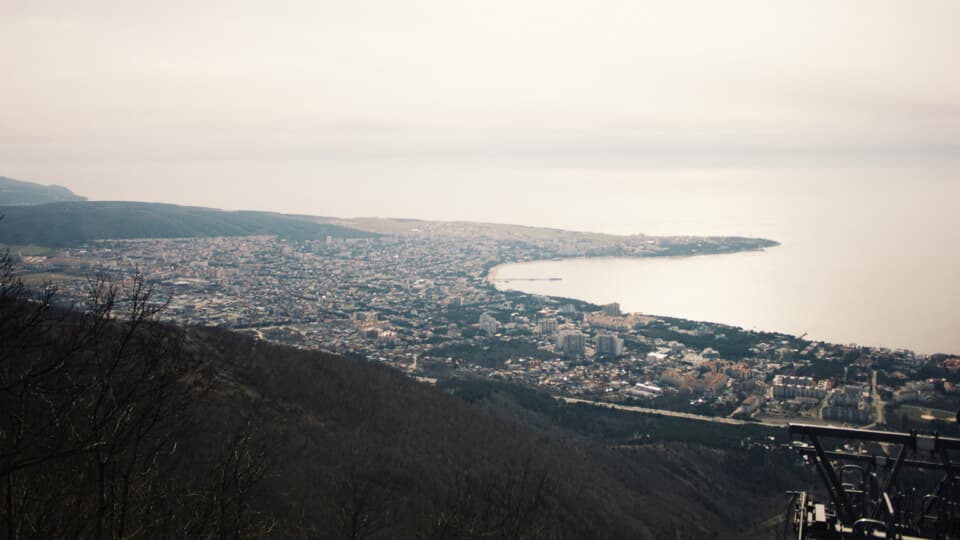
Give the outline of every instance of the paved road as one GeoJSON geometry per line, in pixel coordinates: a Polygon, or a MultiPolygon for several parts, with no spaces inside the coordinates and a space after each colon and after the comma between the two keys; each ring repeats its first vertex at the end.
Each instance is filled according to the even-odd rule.
{"type": "Polygon", "coordinates": [[[874,422],[873,422],[862,427],[865,429],[877,429],[885,426],[885,419],[884,410],[885,402],[881,401],[879,394],[877,391],[877,369],[872,370],[871,385],[871,393],[874,409],[874,422]]]}
{"type": "Polygon", "coordinates": [[[778,422],[771,421],[751,422],[731,418],[707,416],[674,411],[616,404],[575,398],[558,396],[556,398],[568,403],[580,403],[620,410],[642,413],[647,414],[680,418],[731,425],[762,425],[770,427],[782,427],[786,425],[788,421],[778,422]]]}
{"type": "Polygon", "coordinates": [[[875,409],[875,425],[885,425],[886,423],[884,413],[884,407],[885,403],[881,400],[877,388],[877,371],[875,368],[872,372],[872,386],[871,393],[875,409]]]}

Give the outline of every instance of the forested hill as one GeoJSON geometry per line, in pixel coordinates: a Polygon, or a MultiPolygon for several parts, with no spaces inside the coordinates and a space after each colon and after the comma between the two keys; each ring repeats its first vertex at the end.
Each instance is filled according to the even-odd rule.
{"type": "Polygon", "coordinates": [[[243,211],[225,211],[207,208],[139,202],[62,202],[30,206],[14,206],[0,207],[0,244],[35,245],[54,247],[67,247],[101,239],[242,236],[267,234],[296,239],[321,239],[327,236],[352,238],[374,236],[374,234],[337,225],[316,223],[303,218],[265,212],[243,211]]]}
{"type": "Polygon", "coordinates": [[[53,185],[43,185],[35,183],[22,181],[0,176],[0,206],[7,206],[30,205],[67,201],[81,201],[86,199],[75,194],[65,187],[53,185]]]}
{"type": "Polygon", "coordinates": [[[104,284],[92,305],[82,312],[38,311],[44,303],[24,302],[14,280],[5,277],[0,295],[0,388],[0,469],[3,503],[0,507],[0,529],[19,537],[443,538],[748,538],[782,512],[783,490],[796,485],[790,457],[742,449],[737,440],[748,433],[706,424],[679,426],[636,415],[560,404],[537,392],[481,382],[432,387],[415,381],[397,371],[365,360],[283,347],[217,329],[158,324],[141,281],[129,285],[126,293],[104,284]]]}

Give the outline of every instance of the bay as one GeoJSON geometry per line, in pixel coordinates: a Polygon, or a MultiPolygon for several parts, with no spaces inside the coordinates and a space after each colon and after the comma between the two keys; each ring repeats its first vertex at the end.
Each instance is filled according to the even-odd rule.
{"type": "MultiPolygon", "coordinates": [[[[497,286],[538,294],[576,298],[597,303],[619,302],[624,310],[730,324],[750,329],[786,332],[824,341],[909,349],[924,353],[960,353],[960,231],[955,210],[960,197],[958,171],[909,170],[893,171],[834,170],[789,172],[796,179],[805,173],[815,177],[793,182],[700,183],[687,200],[698,205],[699,213],[663,208],[630,218],[625,214],[606,221],[599,219],[594,229],[621,233],[639,231],[670,234],[671,226],[686,234],[741,234],[771,238],[783,244],[760,252],[676,258],[621,259],[617,258],[575,259],[505,265],[498,268],[498,279],[560,277],[560,281],[500,281],[497,286]],[[725,205],[735,200],[739,213],[704,204],[713,197],[725,205]],[[713,186],[724,191],[711,193],[713,186]]],[[[672,193],[671,204],[683,204],[683,193],[672,193]]],[[[589,219],[576,228],[591,230],[589,219]]],[[[643,207],[655,209],[648,200],[643,207]]]]}

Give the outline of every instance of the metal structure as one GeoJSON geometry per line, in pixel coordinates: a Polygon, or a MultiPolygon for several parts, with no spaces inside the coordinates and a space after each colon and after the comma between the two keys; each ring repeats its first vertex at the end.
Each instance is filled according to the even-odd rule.
{"type": "Polygon", "coordinates": [[[794,492],[785,529],[786,537],[801,540],[872,538],[901,539],[960,539],[960,462],[951,461],[951,452],[960,451],[960,439],[941,436],[798,424],[789,424],[790,437],[806,438],[810,443],[796,442],[795,447],[804,459],[814,463],[826,492],[794,492]],[[825,443],[831,443],[836,450],[827,450],[825,443]]]}

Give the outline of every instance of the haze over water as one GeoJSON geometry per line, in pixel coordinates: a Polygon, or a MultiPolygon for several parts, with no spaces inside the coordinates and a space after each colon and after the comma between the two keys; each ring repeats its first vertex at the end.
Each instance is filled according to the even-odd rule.
{"type": "Polygon", "coordinates": [[[275,0],[271,2],[103,0],[78,1],[0,1],[0,33],[17,46],[0,48],[0,64],[13,82],[0,86],[0,175],[66,186],[93,200],[133,200],[348,217],[381,216],[502,222],[616,233],[764,235],[784,244],[763,254],[664,261],[566,263],[504,272],[566,272],[552,292],[598,301],[618,300],[629,309],[713,320],[834,340],[960,352],[956,311],[957,229],[952,212],[960,178],[960,40],[956,40],[960,2],[887,0],[778,2],[767,0],[675,0],[668,2],[517,0],[408,0],[401,2],[275,0]]]}
{"type": "MultiPolygon", "coordinates": [[[[758,330],[782,331],[834,342],[912,349],[919,352],[960,352],[960,281],[960,257],[956,250],[960,235],[954,212],[960,193],[958,169],[924,168],[890,169],[829,169],[673,171],[658,171],[665,179],[685,175],[686,179],[658,184],[619,185],[603,217],[593,209],[571,217],[568,227],[621,233],[750,235],[775,239],[783,245],[760,252],[681,258],[623,259],[577,259],[502,266],[497,277],[563,277],[562,281],[509,282],[499,286],[534,293],[578,298],[596,303],[617,302],[626,310],[732,324],[758,330]]],[[[592,191],[612,188],[602,182],[586,189],[592,191]]]]}

